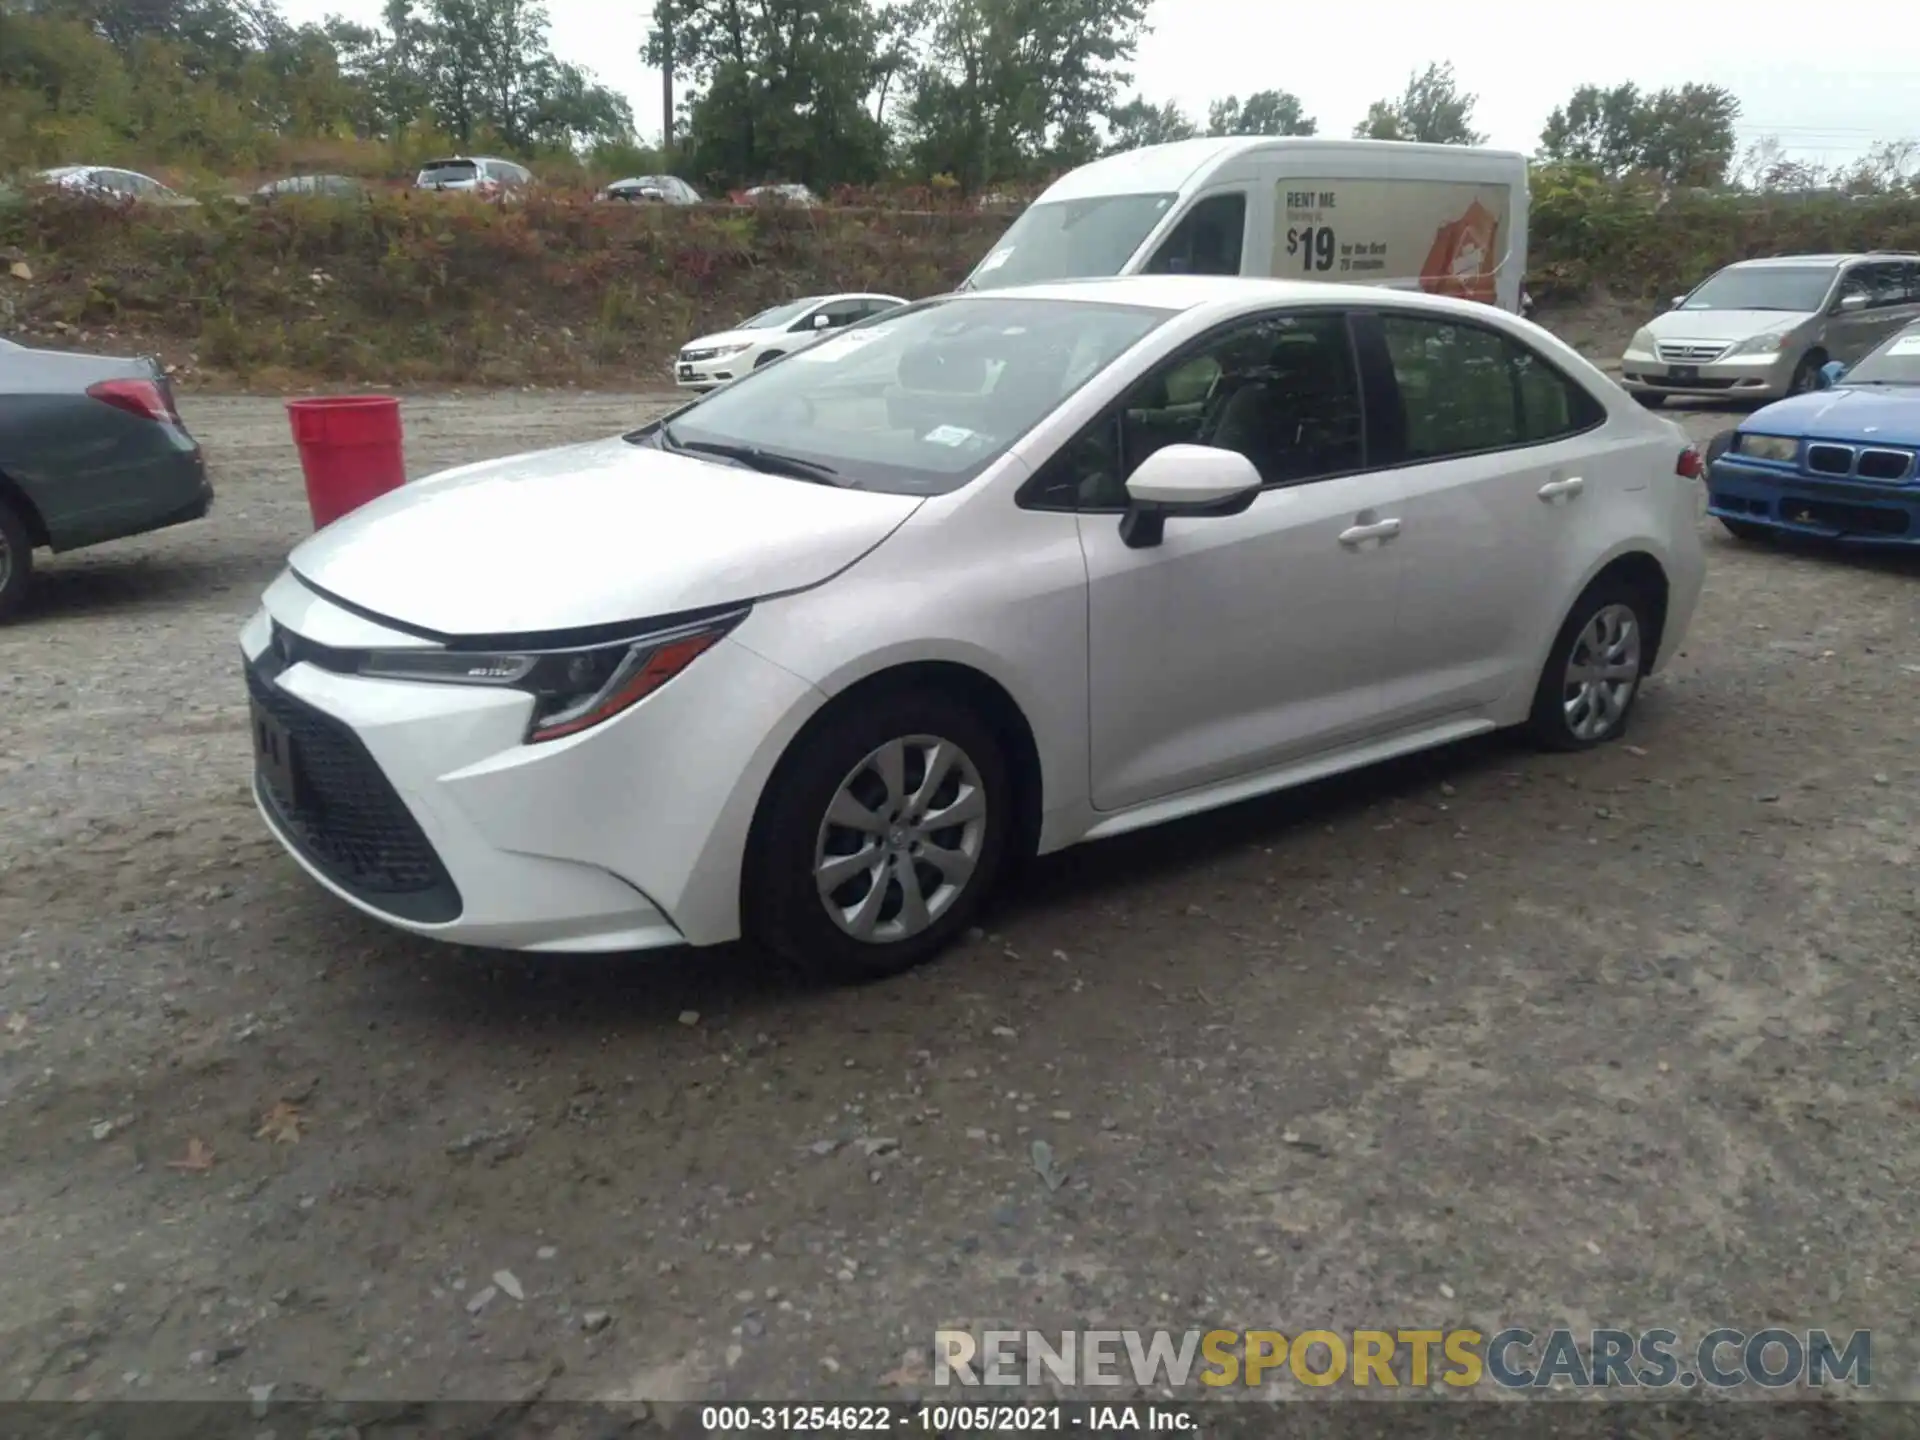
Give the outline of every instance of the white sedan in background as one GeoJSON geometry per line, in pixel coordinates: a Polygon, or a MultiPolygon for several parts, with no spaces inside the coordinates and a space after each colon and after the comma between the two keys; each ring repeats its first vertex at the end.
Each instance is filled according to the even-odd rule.
{"type": "Polygon", "coordinates": [[[299,545],[240,638],[254,718],[256,799],[268,825],[318,882],[367,913],[426,937],[538,951],[625,951],[749,938],[815,972],[852,980],[887,974],[931,956],[965,930],[1011,860],[1172,820],[1502,726],[1571,752],[1619,738],[1645,678],[1681,647],[1703,581],[1701,460],[1680,432],[1543,329],[1475,302],[1317,283],[1169,275],[1047,285],[924,300],[847,331],[622,437],[462,467],[388,494],[299,545]]]}
{"type": "Polygon", "coordinates": [[[861,292],[806,297],[760,312],[730,330],[702,336],[682,347],[673,364],[678,386],[697,391],[713,389],[785,355],[812,345],[832,333],[908,303],[898,296],[861,292]]]}

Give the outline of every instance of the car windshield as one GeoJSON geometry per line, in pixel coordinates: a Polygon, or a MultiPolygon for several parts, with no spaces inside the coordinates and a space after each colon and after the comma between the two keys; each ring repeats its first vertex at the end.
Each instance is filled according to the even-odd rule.
{"type": "Polygon", "coordinates": [[[819,302],[819,297],[808,297],[763,311],[742,322],[737,328],[742,329],[776,328],[794,321],[819,302]]]}
{"type": "Polygon", "coordinates": [[[471,160],[444,160],[429,162],[420,172],[417,183],[423,185],[438,185],[471,181],[475,179],[478,173],[477,165],[471,160]]]}
{"type": "Polygon", "coordinates": [[[1920,386],[1920,324],[1907,328],[1873,351],[1843,376],[1844,384],[1920,386]]]}
{"type": "Polygon", "coordinates": [[[1178,198],[1172,193],[1101,196],[1033,205],[1020,216],[962,285],[966,290],[1059,280],[1117,275],[1178,198]]]}
{"type": "Polygon", "coordinates": [[[679,413],[664,429],[635,435],[671,447],[727,446],[766,451],[830,470],[833,483],[896,494],[931,495],[955,490],[985,469],[1058,405],[1176,312],[1147,307],[997,296],[943,298],[888,312],[732,382],[679,413]]]}
{"type": "Polygon", "coordinates": [[[1820,310],[1836,273],[1834,266],[1756,266],[1722,269],[1683,301],[1682,311],[1718,310],[1723,311],[1763,310],[1810,314],[1820,310]]]}

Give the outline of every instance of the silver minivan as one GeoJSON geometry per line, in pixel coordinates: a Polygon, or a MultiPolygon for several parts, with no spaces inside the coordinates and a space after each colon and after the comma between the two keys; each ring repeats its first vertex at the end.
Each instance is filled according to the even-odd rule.
{"type": "Polygon", "coordinates": [[[1720,270],[1633,335],[1621,360],[1622,385],[1645,404],[1658,406],[1667,396],[1714,397],[1767,401],[1817,388],[1821,367],[1831,360],[1852,364],[1905,324],[1920,318],[1920,255],[1906,251],[1788,256],[1738,262],[1720,270]]]}

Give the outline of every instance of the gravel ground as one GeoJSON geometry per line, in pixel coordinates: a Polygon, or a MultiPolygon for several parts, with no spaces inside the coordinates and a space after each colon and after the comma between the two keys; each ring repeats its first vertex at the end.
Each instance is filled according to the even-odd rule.
{"type": "MultiPolygon", "coordinates": [[[[282,409],[265,399],[187,397],[220,491],[208,522],[48,563],[33,611],[0,634],[0,1396],[360,1397],[864,1397],[914,1388],[935,1325],[1328,1326],[1874,1327],[1876,1390],[1919,1394],[1913,1360],[1920,1155],[1913,732],[1920,621],[1915,565],[1740,547],[1714,530],[1707,593],[1684,655],[1646,694],[1629,742],[1583,758],[1543,758],[1499,739],[1054,859],[942,965],[857,993],[793,989],[737,954],[534,961],[417,943],[360,917],[304,880],[252,811],[235,631],[307,522],[282,409]],[[1048,1142],[1066,1178],[1053,1190],[1033,1168],[1032,1142],[1048,1142]]],[[[513,394],[408,400],[413,470],[612,432],[647,411],[636,398],[513,394]]],[[[1702,439],[1727,417],[1688,416],[1702,439]]]]}

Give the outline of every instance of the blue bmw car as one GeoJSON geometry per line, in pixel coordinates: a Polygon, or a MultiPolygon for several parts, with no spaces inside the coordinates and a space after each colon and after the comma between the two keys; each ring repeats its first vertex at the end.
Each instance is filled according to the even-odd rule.
{"type": "Polygon", "coordinates": [[[1875,545],[1920,546],[1920,474],[1916,474],[1916,455],[1920,453],[1920,321],[1892,336],[1849,369],[1835,362],[1822,369],[1820,388],[1765,406],[1709,445],[1709,511],[1736,537],[1752,541],[1790,534],[1875,545]]]}

